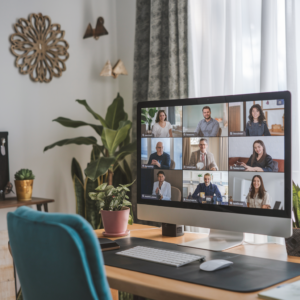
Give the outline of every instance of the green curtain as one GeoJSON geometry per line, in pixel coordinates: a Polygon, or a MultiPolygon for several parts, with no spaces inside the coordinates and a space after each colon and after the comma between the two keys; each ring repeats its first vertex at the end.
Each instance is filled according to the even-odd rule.
{"type": "MultiPolygon", "coordinates": [[[[136,110],[138,102],[148,100],[160,100],[186,98],[188,97],[188,49],[187,8],[188,0],[137,0],[136,5],[136,23],[135,36],[133,94],[133,139],[136,139],[136,110]]],[[[136,185],[132,186],[132,199],[134,212],[136,221],[136,200],[137,198],[136,185]]],[[[132,156],[132,173],[136,175],[137,165],[136,156],[132,156]]],[[[144,222],[142,223],[154,225],[154,223],[144,222]]]]}

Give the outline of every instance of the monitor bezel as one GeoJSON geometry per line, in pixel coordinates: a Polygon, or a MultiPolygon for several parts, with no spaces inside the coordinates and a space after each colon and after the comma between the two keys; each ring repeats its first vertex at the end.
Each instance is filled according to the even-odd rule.
{"type": "Polygon", "coordinates": [[[292,153],[291,138],[292,133],[291,120],[291,93],[288,91],[281,91],[279,92],[274,92],[247,94],[192,98],[165,100],[155,100],[138,102],[137,105],[137,204],[178,208],[187,209],[195,209],[201,211],[209,211],[233,213],[260,216],[287,218],[291,219],[292,206],[292,182],[291,157],[292,153]],[[276,99],[284,99],[284,151],[285,155],[284,164],[284,193],[285,197],[284,204],[285,210],[262,209],[243,207],[216,205],[211,205],[196,203],[169,201],[153,200],[141,199],[141,115],[141,108],[157,107],[180,106],[211,104],[218,104],[248,101],[253,101],[274,100],[276,99]]]}

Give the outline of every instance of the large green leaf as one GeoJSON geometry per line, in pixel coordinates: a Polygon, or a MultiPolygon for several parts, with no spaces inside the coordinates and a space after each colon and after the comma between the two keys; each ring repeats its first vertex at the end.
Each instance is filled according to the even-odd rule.
{"type": "Polygon", "coordinates": [[[154,117],[156,112],[157,112],[159,111],[155,108],[150,108],[148,111],[149,116],[152,118],[154,117]]]}
{"type": "Polygon", "coordinates": [[[73,178],[75,174],[83,186],[83,184],[84,182],[82,172],[80,165],[76,159],[74,158],[72,159],[71,170],[71,174],[72,178],[73,178]]]}
{"type": "Polygon", "coordinates": [[[93,148],[91,152],[91,156],[90,161],[93,161],[98,159],[101,153],[104,154],[103,152],[104,150],[104,146],[101,146],[97,144],[96,144],[92,146],[94,147],[93,148]]]}
{"type": "Polygon", "coordinates": [[[131,121],[120,121],[118,130],[112,130],[108,128],[104,128],[101,136],[103,144],[108,151],[110,156],[114,156],[114,154],[118,146],[125,140],[132,125],[131,121]]]}
{"type": "Polygon", "coordinates": [[[116,159],[118,161],[124,159],[125,157],[126,156],[132,153],[137,150],[137,141],[135,141],[131,143],[125,146],[124,146],[115,153],[116,159]]]}
{"type": "Polygon", "coordinates": [[[112,104],[108,107],[106,115],[105,120],[106,123],[108,128],[115,130],[117,130],[119,125],[120,121],[125,121],[129,118],[127,114],[124,110],[124,102],[122,97],[118,93],[117,97],[114,100],[112,104]]]}
{"type": "Polygon", "coordinates": [[[84,191],[84,187],[82,183],[76,175],[77,174],[74,174],[73,179],[73,184],[75,193],[76,203],[76,213],[82,216],[83,217],[85,217],[85,208],[84,191]]]}
{"type": "Polygon", "coordinates": [[[119,182],[118,184],[122,184],[127,183],[125,184],[129,184],[128,186],[132,185],[130,184],[132,182],[132,174],[129,166],[126,160],[125,159],[121,161],[119,161],[117,162],[115,168],[115,174],[117,170],[118,171],[122,171],[120,172],[125,176],[126,180],[122,180],[123,182],[119,182]],[[127,181],[125,182],[123,181],[127,181]]]}
{"type": "Polygon", "coordinates": [[[95,119],[99,120],[104,127],[107,127],[107,124],[105,120],[98,114],[93,111],[89,106],[86,101],[87,100],[76,100],[78,103],[84,106],[85,106],[86,109],[93,115],[95,119]]]}
{"type": "Polygon", "coordinates": [[[89,126],[91,127],[101,136],[103,128],[104,127],[100,125],[96,125],[80,121],[68,119],[69,118],[59,117],[58,118],[53,120],[53,121],[57,122],[62,125],[66,127],[77,128],[83,126],[89,126]]]}
{"type": "Polygon", "coordinates": [[[92,136],[88,137],[80,137],[68,139],[61,140],[57,142],[45,147],[44,150],[44,152],[56,146],[62,146],[72,144],[83,145],[81,144],[87,145],[96,144],[97,142],[96,138],[92,136]]]}
{"type": "Polygon", "coordinates": [[[100,227],[101,221],[101,217],[99,213],[100,211],[100,201],[94,201],[89,197],[89,193],[91,192],[95,192],[95,190],[98,185],[98,181],[93,181],[88,178],[86,178],[84,188],[85,186],[84,200],[85,198],[85,217],[88,222],[92,225],[93,229],[99,229],[100,227]]]}
{"type": "Polygon", "coordinates": [[[99,157],[98,159],[89,163],[87,167],[84,171],[85,175],[93,181],[94,181],[100,176],[106,173],[109,167],[115,162],[115,158],[113,157],[99,157]]]}

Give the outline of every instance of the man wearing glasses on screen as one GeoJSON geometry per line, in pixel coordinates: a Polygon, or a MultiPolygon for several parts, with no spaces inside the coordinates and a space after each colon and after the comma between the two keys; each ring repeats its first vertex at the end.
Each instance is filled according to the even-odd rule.
{"type": "Polygon", "coordinates": [[[207,144],[207,139],[203,138],[199,140],[199,150],[192,152],[191,157],[189,162],[189,166],[195,166],[198,168],[196,169],[204,170],[208,170],[217,171],[218,169],[214,159],[214,155],[212,153],[208,152],[207,153],[208,142],[207,144]]]}
{"type": "Polygon", "coordinates": [[[197,136],[215,137],[218,135],[219,129],[219,122],[212,118],[211,117],[211,110],[209,106],[204,106],[202,110],[203,115],[204,119],[203,119],[199,122],[195,131],[196,134],[197,132],[197,136]]]}
{"type": "Polygon", "coordinates": [[[170,166],[171,162],[170,155],[164,152],[163,151],[163,144],[162,142],[158,142],[156,145],[156,152],[151,154],[148,161],[148,165],[153,165],[155,169],[170,169],[170,166]]]}

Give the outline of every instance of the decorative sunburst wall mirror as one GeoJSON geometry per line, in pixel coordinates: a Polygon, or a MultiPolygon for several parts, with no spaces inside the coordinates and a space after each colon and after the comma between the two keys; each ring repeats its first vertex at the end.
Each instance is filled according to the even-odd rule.
{"type": "Polygon", "coordinates": [[[15,63],[21,74],[29,74],[30,78],[35,82],[50,82],[53,77],[60,77],[66,69],[65,61],[69,58],[68,47],[69,49],[69,44],[64,39],[65,32],[61,29],[59,24],[51,24],[51,20],[48,16],[44,16],[40,13],[38,14],[31,14],[28,18],[28,20],[22,18],[14,25],[15,33],[10,36],[11,46],[11,51],[16,57],[15,63]]]}

